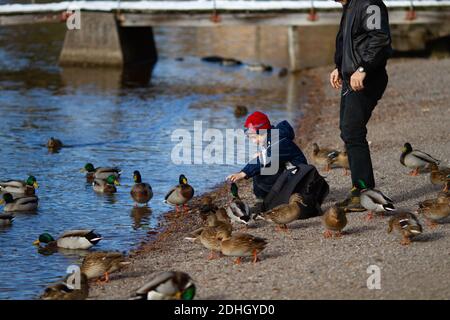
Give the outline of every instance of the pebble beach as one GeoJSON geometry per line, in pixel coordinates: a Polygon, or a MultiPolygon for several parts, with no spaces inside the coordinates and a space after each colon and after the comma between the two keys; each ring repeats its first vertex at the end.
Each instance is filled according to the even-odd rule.
{"type": "MultiPolygon", "coordinates": [[[[230,257],[207,260],[209,252],[200,244],[184,240],[188,233],[203,225],[198,212],[199,196],[190,201],[191,213],[179,217],[173,210],[166,214],[157,233],[152,231],[138,249],[130,253],[130,265],[121,271],[111,275],[111,281],[104,285],[91,285],[89,299],[128,299],[134,291],[160,271],[175,270],[187,272],[195,281],[197,288],[197,299],[450,299],[450,221],[445,221],[433,229],[428,228],[423,217],[419,217],[425,231],[408,246],[401,246],[399,233],[387,234],[389,215],[366,221],[366,212],[347,214],[348,224],[342,237],[327,239],[323,237],[323,228],[320,217],[297,221],[289,225],[289,232],[275,232],[275,226],[261,220],[242,231],[268,239],[268,246],[260,255],[260,261],[253,265],[249,257],[236,266],[230,257]],[[381,273],[381,288],[373,290],[367,288],[368,266],[378,266],[381,273]]],[[[370,145],[377,187],[394,200],[396,207],[415,211],[419,201],[436,196],[440,188],[431,184],[427,172],[415,178],[408,175],[409,170],[400,164],[399,159],[403,143],[409,142],[416,148],[431,154],[448,166],[450,162],[450,93],[448,86],[450,75],[443,70],[450,70],[450,58],[442,59],[415,59],[391,60],[388,65],[389,83],[386,93],[375,109],[368,126],[370,145]]],[[[327,79],[331,66],[304,71],[312,84],[305,107],[305,115],[297,122],[297,142],[309,157],[313,141],[322,146],[344,149],[339,136],[339,93],[331,88],[327,79]]],[[[341,168],[328,173],[318,168],[330,186],[330,193],[323,205],[323,209],[344,198],[351,187],[350,176],[344,176],[341,168]]],[[[221,183],[210,194],[218,206],[226,205],[231,199],[227,184],[221,183]]],[[[241,198],[251,203],[253,199],[251,181],[239,182],[241,198]]]]}

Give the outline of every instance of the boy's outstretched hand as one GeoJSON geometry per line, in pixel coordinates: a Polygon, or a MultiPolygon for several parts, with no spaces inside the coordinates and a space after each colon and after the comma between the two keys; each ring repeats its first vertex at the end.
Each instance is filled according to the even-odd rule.
{"type": "Polygon", "coordinates": [[[245,178],[246,176],[247,175],[243,172],[238,172],[240,173],[235,173],[228,176],[227,179],[229,181],[233,183],[245,178]]]}

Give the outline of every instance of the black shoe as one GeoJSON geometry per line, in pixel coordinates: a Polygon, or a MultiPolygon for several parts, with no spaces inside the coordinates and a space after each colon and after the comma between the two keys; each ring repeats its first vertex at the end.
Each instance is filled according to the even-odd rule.
{"type": "Polygon", "coordinates": [[[350,193],[349,197],[342,201],[336,203],[336,206],[347,209],[348,211],[353,212],[362,212],[367,210],[365,208],[361,206],[360,201],[360,190],[356,188],[353,188],[350,193]]]}

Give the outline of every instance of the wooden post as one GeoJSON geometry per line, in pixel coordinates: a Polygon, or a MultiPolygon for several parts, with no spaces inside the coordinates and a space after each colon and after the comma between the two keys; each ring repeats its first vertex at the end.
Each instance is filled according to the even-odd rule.
{"type": "Polygon", "coordinates": [[[289,68],[291,72],[295,72],[300,70],[300,50],[299,35],[299,31],[297,26],[289,26],[288,29],[288,40],[289,68]]]}

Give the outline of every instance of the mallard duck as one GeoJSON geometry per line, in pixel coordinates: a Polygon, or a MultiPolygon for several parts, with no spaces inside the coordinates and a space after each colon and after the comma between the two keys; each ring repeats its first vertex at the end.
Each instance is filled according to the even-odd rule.
{"type": "Polygon", "coordinates": [[[136,291],[135,296],[129,300],[191,300],[195,297],[196,289],[194,282],[187,273],[177,271],[161,272],[157,275],[149,282],[136,291]]]}
{"type": "Polygon", "coordinates": [[[92,183],[94,191],[101,193],[116,193],[117,191],[116,185],[117,186],[121,185],[120,184],[116,176],[112,175],[110,175],[106,180],[100,179],[94,179],[93,183],[92,183]]]}
{"type": "Polygon", "coordinates": [[[422,208],[430,206],[437,203],[438,204],[450,204],[450,200],[449,195],[443,192],[440,192],[436,198],[431,199],[427,199],[418,203],[419,208],[422,208]]]}
{"type": "Polygon", "coordinates": [[[417,213],[423,215],[427,220],[429,227],[435,227],[436,223],[443,219],[447,218],[450,214],[450,206],[449,201],[447,197],[438,197],[435,202],[422,202],[419,206],[417,213]]]}
{"type": "Polygon", "coordinates": [[[400,159],[401,164],[414,170],[410,172],[410,175],[415,176],[419,175],[419,170],[422,169],[429,164],[436,163],[434,164],[438,164],[441,162],[428,154],[419,150],[413,150],[413,149],[410,143],[405,143],[402,152],[400,159]]]}
{"type": "Polygon", "coordinates": [[[439,168],[439,166],[435,163],[431,163],[430,166],[431,169],[430,178],[431,183],[435,185],[443,185],[444,187],[443,191],[447,191],[448,189],[448,182],[450,182],[450,168],[439,168]]]}
{"type": "Polygon", "coordinates": [[[200,201],[199,213],[203,221],[204,220],[205,221],[210,214],[214,214],[217,209],[218,211],[218,207],[214,204],[213,199],[212,197],[207,195],[207,196],[202,197],[200,201]]]}
{"type": "Polygon", "coordinates": [[[16,180],[12,180],[4,181],[0,182],[0,192],[4,193],[21,194],[28,195],[30,196],[35,194],[35,190],[39,187],[38,183],[35,177],[31,175],[31,176],[28,177],[26,181],[16,180]]]}
{"type": "Polygon", "coordinates": [[[117,179],[120,178],[121,171],[119,168],[115,167],[101,167],[95,168],[92,163],[88,163],[79,171],[84,172],[86,172],[86,178],[89,182],[95,179],[101,179],[106,180],[109,176],[114,175],[117,179]]]}
{"type": "Polygon", "coordinates": [[[32,212],[37,210],[38,206],[38,198],[35,196],[25,196],[14,199],[13,195],[9,193],[5,193],[3,196],[3,199],[0,199],[0,204],[4,204],[4,212],[32,212]]]}
{"type": "Polygon", "coordinates": [[[4,226],[11,225],[14,219],[14,216],[9,214],[0,214],[0,226],[4,226]]]}
{"type": "Polygon", "coordinates": [[[231,58],[224,58],[221,62],[222,65],[225,66],[233,66],[242,65],[242,62],[238,60],[231,58]]]}
{"type": "Polygon", "coordinates": [[[130,262],[127,262],[123,254],[119,252],[92,252],[85,256],[82,263],[80,268],[81,272],[85,274],[88,279],[94,279],[103,277],[104,282],[109,282],[109,274],[119,270],[123,267],[130,264],[130,262]]]}
{"type": "Polygon", "coordinates": [[[406,245],[410,244],[412,238],[422,233],[422,227],[417,218],[413,213],[406,211],[402,211],[395,214],[389,221],[388,233],[391,233],[394,229],[399,231],[403,237],[401,243],[402,245],[406,245]]]}
{"type": "Polygon", "coordinates": [[[340,237],[342,235],[342,231],[347,224],[346,210],[343,208],[335,206],[331,206],[333,207],[328,208],[324,214],[322,220],[326,230],[323,237],[328,238],[332,237],[334,231],[336,237],[340,237]]]}
{"type": "Polygon", "coordinates": [[[247,70],[255,72],[271,72],[273,69],[273,67],[269,65],[267,65],[260,63],[254,63],[252,64],[246,64],[245,67],[247,70]]]}
{"type": "Polygon", "coordinates": [[[331,160],[330,158],[331,166],[334,167],[339,168],[343,168],[344,170],[344,175],[348,175],[349,165],[348,155],[346,151],[339,151],[336,153],[332,153],[330,156],[331,160]]]}
{"type": "Polygon", "coordinates": [[[89,286],[87,276],[81,272],[80,277],[80,289],[73,288],[66,283],[67,277],[63,282],[47,287],[44,291],[44,293],[39,297],[43,300],[84,300],[88,297],[89,293],[89,286]]]}
{"type": "Polygon", "coordinates": [[[234,264],[240,264],[242,257],[253,256],[253,263],[256,263],[258,259],[257,256],[262,250],[264,250],[267,244],[267,240],[263,238],[257,237],[249,234],[243,233],[236,233],[232,235],[230,232],[222,230],[217,232],[217,239],[221,241],[221,251],[223,255],[237,257],[234,264]]]}
{"type": "Polygon", "coordinates": [[[248,110],[246,106],[240,105],[236,105],[234,109],[234,115],[237,117],[242,117],[248,114],[248,110]]]}
{"type": "Polygon", "coordinates": [[[380,191],[376,189],[365,189],[361,191],[360,198],[360,202],[362,207],[369,211],[366,219],[370,221],[373,217],[374,213],[381,213],[383,216],[383,212],[390,211],[394,211],[395,209],[393,202],[395,202],[380,191]]]}
{"type": "Polygon", "coordinates": [[[151,200],[153,196],[153,192],[151,186],[147,183],[143,183],[142,180],[140,172],[136,170],[133,174],[133,179],[135,183],[132,188],[130,193],[132,198],[135,202],[136,207],[138,203],[147,205],[150,200],[151,200]]]}
{"type": "Polygon", "coordinates": [[[46,244],[46,248],[51,249],[61,248],[70,249],[81,249],[85,250],[90,248],[98,243],[102,238],[100,234],[94,232],[93,228],[92,230],[70,230],[63,233],[59,238],[55,240],[49,233],[42,233],[37,240],[32,243],[38,247],[42,243],[46,244]]]}
{"type": "Polygon", "coordinates": [[[173,188],[166,194],[165,198],[165,202],[172,205],[176,205],[176,211],[178,214],[178,206],[181,205],[183,206],[183,210],[187,210],[186,203],[193,198],[194,192],[193,187],[188,184],[188,180],[182,173],[179,177],[179,184],[173,188]]]}
{"type": "Polygon", "coordinates": [[[232,222],[242,223],[247,225],[250,219],[250,212],[248,204],[240,199],[238,191],[238,187],[236,183],[232,183],[230,188],[233,199],[227,207],[226,209],[228,217],[230,218],[232,222]]]}
{"type": "Polygon", "coordinates": [[[301,205],[306,206],[301,195],[297,193],[293,193],[290,197],[288,204],[284,204],[277,206],[261,215],[261,219],[272,222],[276,224],[278,228],[284,229],[286,232],[288,229],[287,224],[291,223],[299,218],[301,213],[301,205]]]}
{"type": "Polygon", "coordinates": [[[215,252],[220,252],[221,250],[220,241],[217,237],[218,232],[222,231],[232,233],[232,228],[231,224],[219,220],[215,214],[212,214],[207,217],[207,226],[198,229],[192,232],[193,238],[187,237],[187,240],[195,241],[199,241],[206,249],[210,250],[210,254],[207,258],[210,260],[215,258],[215,252]]]}
{"type": "Polygon", "coordinates": [[[55,152],[59,150],[63,147],[61,140],[51,137],[47,142],[47,147],[50,152],[55,152]]]}
{"type": "Polygon", "coordinates": [[[330,166],[333,160],[339,153],[337,150],[328,148],[319,148],[318,144],[317,143],[313,143],[313,151],[311,155],[311,157],[313,161],[316,165],[319,165],[324,166],[325,171],[330,171],[330,166]]]}

